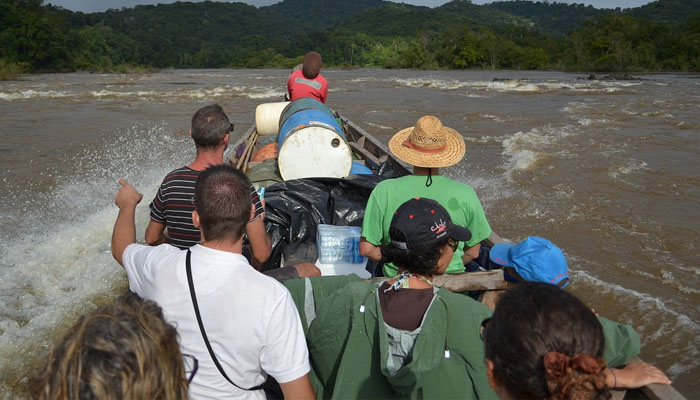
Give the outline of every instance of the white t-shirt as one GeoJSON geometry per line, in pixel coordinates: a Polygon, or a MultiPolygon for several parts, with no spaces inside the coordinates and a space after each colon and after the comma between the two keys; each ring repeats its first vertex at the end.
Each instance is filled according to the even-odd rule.
{"type": "MultiPolygon", "coordinates": [[[[280,383],[296,380],[309,372],[308,350],[297,310],[287,289],[277,281],[254,270],[242,255],[197,245],[191,248],[192,275],[202,321],[214,352],[228,377],[240,387],[250,388],[265,382],[268,373],[280,383]]],[[[177,327],[182,353],[194,355],[199,360],[199,368],[190,386],[189,395],[195,399],[265,399],[264,391],[243,391],[230,384],[220,373],[211,359],[199,329],[189,290],[185,265],[186,252],[167,244],[154,247],[131,243],[123,253],[123,263],[128,275],[130,289],[144,298],[156,301],[162,308],[166,320],[177,327]]]]}

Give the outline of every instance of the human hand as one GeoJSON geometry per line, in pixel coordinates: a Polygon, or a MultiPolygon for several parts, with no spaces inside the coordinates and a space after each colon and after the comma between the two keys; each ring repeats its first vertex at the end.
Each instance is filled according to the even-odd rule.
{"type": "Polygon", "coordinates": [[[265,218],[265,209],[266,205],[265,200],[262,196],[260,199],[263,210],[263,211],[260,216],[263,222],[265,218]]]}
{"type": "Polygon", "coordinates": [[[321,276],[321,270],[312,263],[302,263],[294,265],[300,278],[315,276],[321,276]]]}
{"type": "Polygon", "coordinates": [[[655,383],[658,384],[670,384],[671,382],[669,378],[658,368],[649,364],[643,363],[629,363],[625,368],[613,370],[616,378],[618,388],[637,388],[655,383]]]}
{"type": "Polygon", "coordinates": [[[254,221],[258,218],[262,218],[261,219],[264,223],[265,211],[265,203],[264,198],[260,198],[261,205],[263,209],[262,213],[256,217],[255,212],[256,214],[256,208],[255,204],[251,204],[251,213],[249,221],[249,223],[254,221]]]}
{"type": "Polygon", "coordinates": [[[115,198],[115,203],[119,209],[130,207],[134,207],[143,199],[143,195],[137,191],[123,179],[119,179],[119,183],[121,186],[115,198]]]}

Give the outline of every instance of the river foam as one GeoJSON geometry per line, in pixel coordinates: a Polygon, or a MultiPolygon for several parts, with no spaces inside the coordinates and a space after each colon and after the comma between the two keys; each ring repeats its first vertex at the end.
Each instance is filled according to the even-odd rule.
{"type": "Polygon", "coordinates": [[[40,190],[28,183],[6,188],[7,206],[2,213],[2,221],[16,221],[11,229],[19,234],[2,233],[6,238],[0,245],[1,260],[0,273],[0,368],[4,376],[0,381],[0,397],[16,397],[18,389],[26,384],[27,375],[33,375],[32,364],[44,354],[57,335],[79,316],[99,304],[107,302],[126,287],[126,277],[122,269],[112,257],[110,247],[111,234],[117,211],[112,201],[118,189],[117,178],[124,177],[145,195],[137,210],[137,232],[143,233],[149,217],[148,205],[165,173],[175,167],[172,160],[186,159],[191,142],[173,138],[166,127],[156,125],[151,127],[132,127],[121,133],[104,152],[85,151],[70,162],[79,166],[79,174],[67,176],[49,171],[60,183],[44,195],[36,195],[40,190]],[[23,214],[20,220],[7,214],[19,212],[23,214]],[[164,152],[152,153],[152,148],[159,148],[164,152]]]}

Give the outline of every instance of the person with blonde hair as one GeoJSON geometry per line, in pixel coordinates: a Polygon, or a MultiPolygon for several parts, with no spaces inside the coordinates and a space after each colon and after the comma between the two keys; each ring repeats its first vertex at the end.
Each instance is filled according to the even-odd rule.
{"type": "Polygon", "coordinates": [[[622,368],[611,368],[619,363],[608,356],[604,360],[604,352],[611,352],[606,347],[617,347],[620,339],[608,333],[591,309],[573,295],[550,283],[523,282],[506,292],[500,299],[492,316],[482,322],[482,335],[485,345],[487,372],[489,382],[501,399],[606,399],[610,397],[609,389],[636,388],[653,383],[670,384],[670,380],[657,368],[645,363],[631,363],[622,368]]]}
{"type": "Polygon", "coordinates": [[[179,348],[177,331],[173,326],[164,321],[162,309],[153,301],[143,300],[132,294],[120,296],[113,305],[102,307],[83,316],[70,328],[48,356],[45,367],[30,383],[30,391],[33,399],[187,399],[188,375],[190,380],[196,371],[197,360],[189,356],[185,357],[185,363],[179,348]]]}

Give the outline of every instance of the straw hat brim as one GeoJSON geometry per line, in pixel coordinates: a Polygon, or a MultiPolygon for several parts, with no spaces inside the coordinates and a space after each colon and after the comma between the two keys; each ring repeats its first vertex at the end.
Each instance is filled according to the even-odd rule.
{"type": "Polygon", "coordinates": [[[458,132],[451,128],[443,126],[446,138],[446,144],[444,150],[439,152],[420,152],[404,145],[403,142],[408,140],[410,135],[413,131],[414,127],[404,129],[395,134],[389,141],[389,147],[391,151],[396,157],[410,165],[427,168],[439,168],[452,166],[462,160],[465,154],[466,148],[464,139],[458,132]]]}

